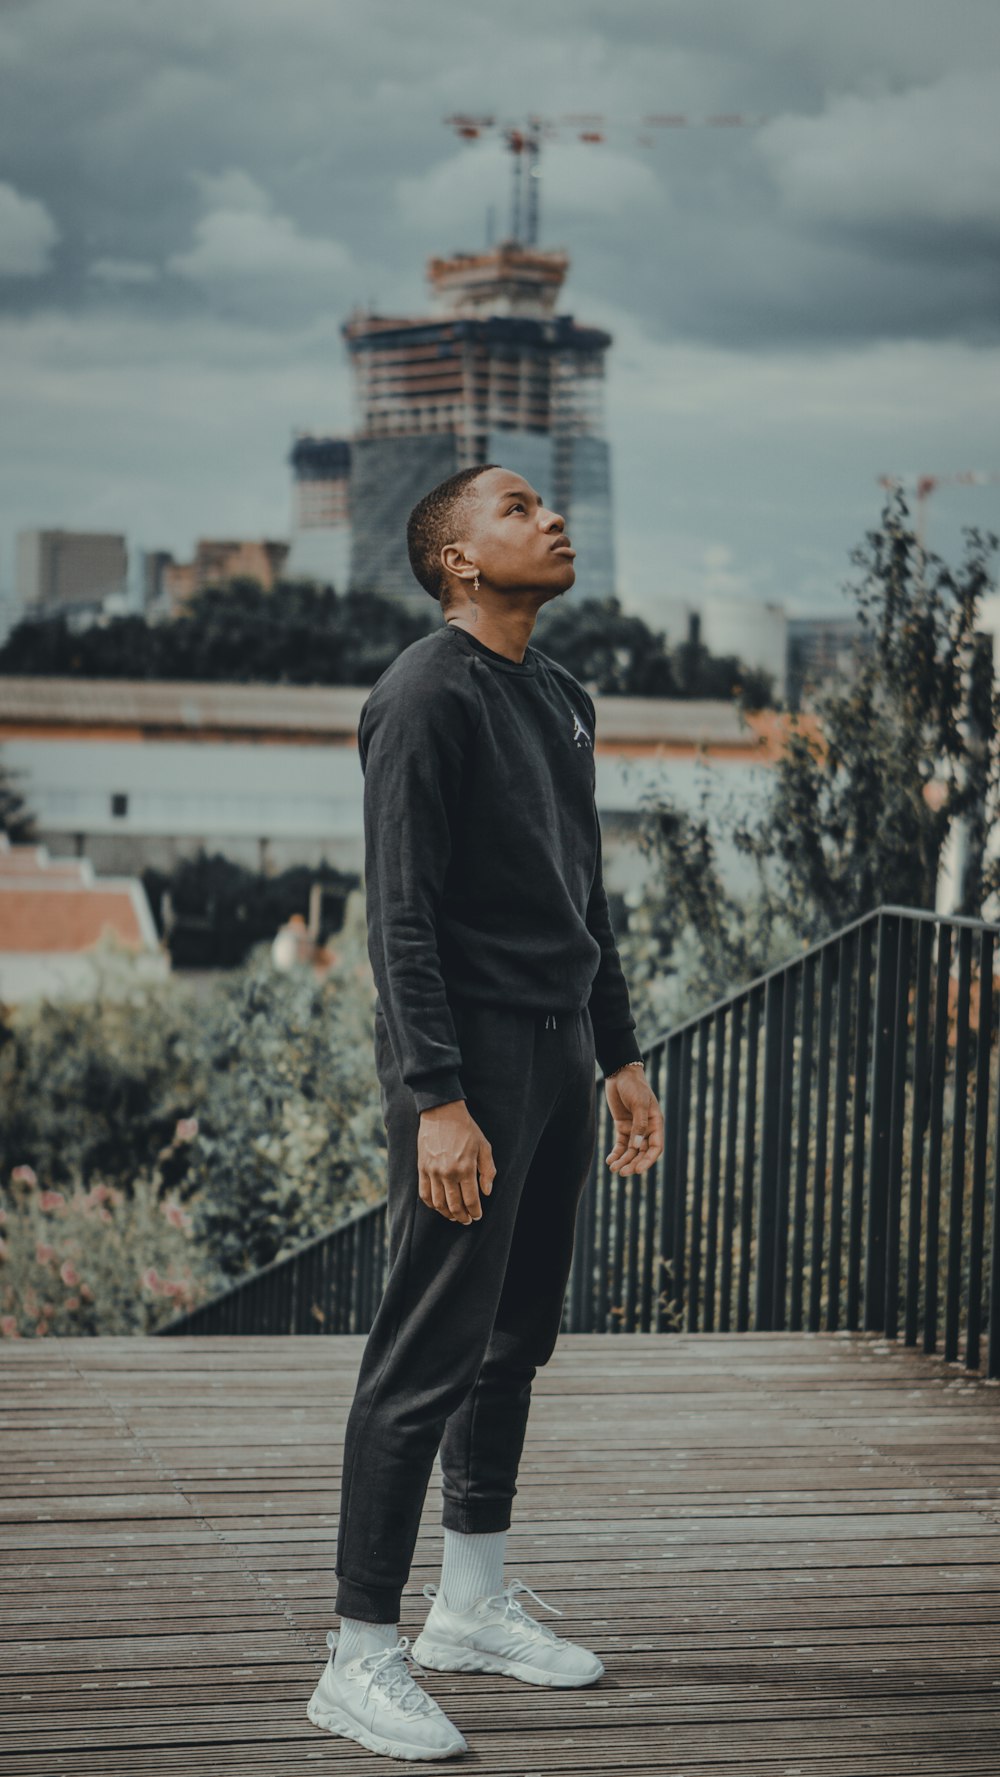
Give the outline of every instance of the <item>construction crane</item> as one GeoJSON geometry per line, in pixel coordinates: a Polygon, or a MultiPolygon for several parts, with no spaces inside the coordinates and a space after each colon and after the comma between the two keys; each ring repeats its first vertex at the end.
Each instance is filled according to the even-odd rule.
{"type": "Polygon", "coordinates": [[[967,470],[939,475],[926,474],[900,477],[884,474],[877,478],[879,485],[889,489],[897,488],[915,493],[916,509],[916,522],[915,533],[920,549],[924,549],[927,501],[932,493],[941,486],[962,485],[1000,485],[1000,471],[967,470]]]}
{"type": "Polygon", "coordinates": [[[571,113],[548,119],[533,115],[517,124],[500,121],[495,116],[456,114],[443,120],[462,140],[470,142],[495,134],[501,137],[512,158],[511,240],[523,246],[536,246],[538,238],[540,163],[542,141],[573,139],[590,146],[600,145],[620,132],[631,134],[640,147],[653,148],[661,138],[659,132],[683,127],[750,128],[768,121],[767,117],[728,113],[697,117],[677,113],[649,114],[637,121],[619,122],[601,113],[571,113]]]}

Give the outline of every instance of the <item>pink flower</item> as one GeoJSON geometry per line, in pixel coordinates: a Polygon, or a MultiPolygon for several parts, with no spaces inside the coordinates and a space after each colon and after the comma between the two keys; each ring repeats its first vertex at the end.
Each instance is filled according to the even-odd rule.
{"type": "Polygon", "coordinates": [[[192,1224],[191,1218],[179,1203],[172,1200],[165,1200],[161,1205],[161,1210],[166,1220],[174,1227],[186,1232],[190,1231],[192,1224]]]}
{"type": "Polygon", "coordinates": [[[178,1120],[175,1129],[174,1142],[186,1142],[194,1140],[198,1136],[199,1126],[198,1120],[195,1116],[178,1120]]]}
{"type": "Polygon", "coordinates": [[[39,1197],[39,1207],[45,1211],[64,1207],[66,1201],[63,1193],[56,1190],[47,1189],[42,1191],[39,1197]]]}
{"type": "Polygon", "coordinates": [[[73,1287],[79,1283],[79,1277],[77,1271],[69,1260],[65,1260],[60,1268],[60,1276],[62,1280],[67,1287],[73,1287]]]}
{"type": "Polygon", "coordinates": [[[16,1317],[8,1314],[0,1317],[0,1333],[5,1337],[20,1337],[17,1325],[16,1317]]]}
{"type": "Polygon", "coordinates": [[[75,1295],[66,1298],[63,1304],[64,1308],[68,1310],[75,1310],[79,1308],[80,1304],[80,1298],[75,1295]]]}
{"type": "Polygon", "coordinates": [[[93,1301],[93,1293],[88,1284],[81,1284],[79,1293],[81,1298],[86,1301],[93,1301]]]}
{"type": "Polygon", "coordinates": [[[47,1322],[43,1320],[39,1320],[36,1325],[36,1335],[43,1336],[47,1334],[49,1330],[47,1322]]]}
{"type": "Polygon", "coordinates": [[[11,1175],[12,1181],[23,1183],[31,1187],[37,1183],[37,1176],[31,1166],[26,1164],[22,1164],[13,1168],[11,1175]]]}
{"type": "Polygon", "coordinates": [[[161,1280],[155,1268],[150,1266],[143,1272],[141,1281],[145,1287],[151,1290],[154,1294],[159,1292],[161,1288],[161,1280]]]}
{"type": "Polygon", "coordinates": [[[102,1222],[109,1223],[113,1221],[113,1217],[111,1211],[107,1207],[102,1205],[99,1210],[99,1217],[102,1222]]]}
{"type": "Polygon", "coordinates": [[[99,1183],[94,1185],[89,1193],[90,1201],[100,1204],[105,1202],[110,1195],[109,1187],[103,1183],[99,1183]]]}
{"type": "Polygon", "coordinates": [[[36,1245],[36,1261],[43,1264],[49,1263],[55,1256],[55,1249],[51,1244],[44,1242],[38,1242],[36,1245]]]}

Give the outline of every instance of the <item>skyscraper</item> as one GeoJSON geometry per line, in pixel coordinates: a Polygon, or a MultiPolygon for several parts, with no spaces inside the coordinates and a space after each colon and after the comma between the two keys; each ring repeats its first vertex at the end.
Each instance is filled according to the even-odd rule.
{"type": "Polygon", "coordinates": [[[405,540],[406,518],[416,500],[461,466],[494,461],[524,475],[563,516],[577,549],[575,596],[606,596],[615,590],[609,451],[604,434],[603,402],[605,358],[612,336],[555,311],[569,263],[566,255],[508,239],[487,251],[431,259],[427,267],[434,311],[425,317],[394,318],[356,310],[342,327],[354,372],[356,422],[351,451],[351,587],[406,600],[422,608],[426,596],[409,569],[405,540]]]}
{"type": "Polygon", "coordinates": [[[299,432],[290,453],[294,476],[292,544],[284,572],[288,579],[305,578],[332,584],[338,593],[345,591],[348,583],[350,542],[350,509],[349,486],[352,445],[343,438],[299,432]]]}

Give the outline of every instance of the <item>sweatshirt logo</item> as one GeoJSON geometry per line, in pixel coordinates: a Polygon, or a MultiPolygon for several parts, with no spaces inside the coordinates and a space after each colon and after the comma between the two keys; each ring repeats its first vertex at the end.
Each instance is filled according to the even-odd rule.
{"type": "Polygon", "coordinates": [[[586,729],[580,721],[579,717],[574,713],[574,725],[573,736],[574,744],[578,747],[592,745],[591,737],[586,729]]]}

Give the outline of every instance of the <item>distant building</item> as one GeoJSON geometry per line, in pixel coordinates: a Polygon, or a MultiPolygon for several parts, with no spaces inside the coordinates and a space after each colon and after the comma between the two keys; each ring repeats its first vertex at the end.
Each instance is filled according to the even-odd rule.
{"type": "Polygon", "coordinates": [[[356,419],[351,466],[351,585],[358,590],[380,592],[425,609],[426,595],[411,576],[404,531],[411,506],[433,486],[462,466],[493,461],[524,475],[564,518],[577,550],[575,596],[607,596],[615,590],[609,447],[604,436],[603,393],[609,334],[554,311],[568,267],[568,256],[508,240],[487,251],[431,259],[427,268],[436,315],[402,319],[356,311],[342,327],[354,371],[356,419]]]}
{"type": "Polygon", "coordinates": [[[174,564],[174,557],[169,551],[163,550],[143,551],[141,567],[142,603],[144,612],[148,615],[155,614],[165,604],[164,577],[166,569],[174,564]]]}
{"type": "MultiPolygon", "coordinates": [[[[265,872],[326,862],[347,874],[363,870],[363,777],[357,753],[357,724],[370,687],[267,685],[23,677],[0,677],[0,749],[35,817],[38,837],[54,854],[86,856],[98,870],[131,873],[149,866],[166,871],[203,848],[265,872]]],[[[686,803],[696,799],[707,759],[720,790],[738,785],[744,804],[765,791],[785,736],[782,716],[766,711],[743,717],[732,701],[597,696],[596,799],[604,836],[608,886],[624,891],[643,879],[649,867],[634,842],[645,795],[654,788],[686,803]]],[[[337,924],[321,908],[317,929],[324,933],[337,924]]]]}
{"type": "Polygon", "coordinates": [[[708,594],[702,602],[699,627],[700,639],[713,656],[736,656],[742,665],[770,673],[774,682],[774,696],[780,700],[784,697],[788,622],[784,607],[780,604],[755,600],[742,595],[708,594]]]}
{"type": "Polygon", "coordinates": [[[197,542],[194,558],[190,563],[180,563],[158,551],[156,556],[160,598],[169,615],[180,616],[197,592],[237,577],[255,579],[268,591],[273,590],[284,571],[289,551],[289,543],[272,540],[224,540],[202,539],[197,542]]]}
{"type": "Polygon", "coordinates": [[[811,693],[836,678],[850,678],[854,673],[861,650],[866,644],[865,633],[855,618],[817,617],[789,618],[787,629],[786,701],[791,709],[798,709],[811,693]]]}
{"type": "Polygon", "coordinates": [[[309,579],[334,586],[339,593],[347,590],[350,559],[350,493],[351,445],[347,439],[302,433],[298,434],[289,456],[293,471],[292,544],[285,571],[290,579],[309,579]]]}
{"type": "Polygon", "coordinates": [[[81,532],[58,529],[28,529],[17,534],[15,601],[18,617],[41,617],[59,614],[83,616],[97,613],[127,599],[128,562],[125,536],[115,533],[81,532]]]}
{"type": "Polygon", "coordinates": [[[43,994],[80,998],[95,993],[100,981],[96,964],[99,947],[110,942],[130,954],[144,980],[161,980],[169,973],[169,960],[159,942],[145,890],[138,877],[99,877],[87,858],[53,858],[45,846],[12,846],[6,835],[0,834],[0,1002],[12,1005],[43,994]]]}

